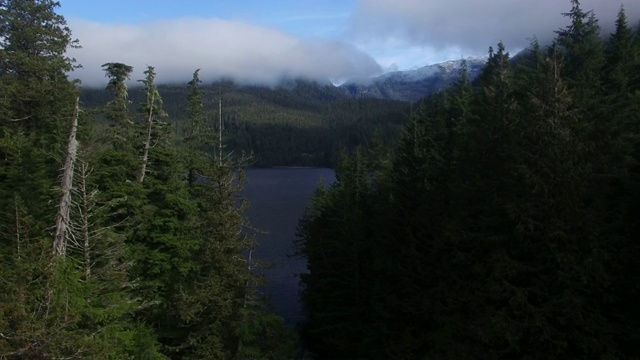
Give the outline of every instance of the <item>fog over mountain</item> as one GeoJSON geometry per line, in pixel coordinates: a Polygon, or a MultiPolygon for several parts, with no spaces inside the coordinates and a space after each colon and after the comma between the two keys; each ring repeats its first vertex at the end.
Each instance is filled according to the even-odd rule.
{"type": "Polygon", "coordinates": [[[208,81],[222,77],[232,78],[241,83],[275,84],[285,77],[302,77],[312,79],[345,79],[353,76],[364,77],[381,73],[382,69],[373,58],[348,43],[328,40],[300,38],[275,29],[237,21],[192,18],[188,19],[166,20],[140,25],[102,24],[75,19],[68,21],[74,35],[80,40],[83,49],[71,50],[70,55],[76,58],[84,67],[71,75],[79,77],[86,86],[99,86],[106,83],[100,66],[107,62],[121,62],[134,66],[134,76],[142,77],[142,73],[148,64],[156,67],[159,82],[185,82],[189,80],[194,70],[201,67],[201,79],[208,81]]]}
{"type": "MultiPolygon", "coordinates": [[[[425,66],[415,70],[397,71],[387,73],[373,78],[350,81],[340,85],[339,88],[346,94],[355,98],[373,98],[414,102],[424,98],[432,93],[442,91],[448,88],[460,78],[460,71],[463,60],[452,60],[441,63],[425,66]]],[[[464,59],[467,75],[470,80],[474,79],[480,74],[486,63],[486,58],[470,58],[464,59]]]]}
{"type": "MultiPolygon", "coordinates": [[[[201,77],[206,83],[223,77],[242,83],[274,85],[284,78],[303,78],[325,82],[329,79],[335,83],[378,76],[386,72],[417,69],[427,65],[474,56],[485,56],[489,47],[502,40],[512,54],[526,47],[534,35],[543,43],[552,39],[555,30],[567,26],[567,18],[561,14],[570,10],[572,4],[567,0],[516,1],[510,0],[481,1],[473,0],[355,0],[351,14],[337,17],[343,23],[340,35],[327,37],[319,33],[316,37],[307,33],[295,33],[270,25],[259,24],[246,19],[223,19],[211,14],[194,15],[190,17],[154,19],[137,23],[98,22],[75,18],[67,19],[75,37],[79,39],[83,49],[72,49],[69,54],[84,66],[70,76],[81,79],[85,86],[103,86],[106,82],[101,65],[107,62],[122,62],[134,66],[133,80],[140,79],[147,65],[155,65],[159,83],[186,83],[195,69],[201,68],[201,77]]],[[[594,10],[606,36],[612,29],[618,9],[623,5],[633,26],[640,17],[640,0],[582,0],[581,5],[585,11],[594,10]]],[[[329,9],[332,2],[325,2],[329,9]]]]}
{"type": "MultiPolygon", "coordinates": [[[[550,42],[555,35],[554,31],[568,25],[568,19],[562,14],[570,11],[571,3],[567,0],[544,0],[530,1],[496,0],[360,0],[352,16],[349,33],[354,41],[375,46],[382,44],[400,49],[409,48],[418,53],[448,53],[452,59],[469,56],[480,56],[486,54],[488,47],[503,41],[509,51],[515,52],[528,46],[531,38],[535,36],[541,43],[550,42]]],[[[583,0],[579,3],[584,11],[593,11],[598,19],[605,36],[613,31],[615,19],[620,7],[624,6],[628,18],[634,27],[640,17],[640,0],[583,0]]],[[[428,64],[416,64],[422,66],[428,64]]]]}

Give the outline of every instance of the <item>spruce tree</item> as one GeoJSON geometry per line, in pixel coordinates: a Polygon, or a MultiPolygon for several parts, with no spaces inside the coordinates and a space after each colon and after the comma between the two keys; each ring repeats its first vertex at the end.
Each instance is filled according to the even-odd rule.
{"type": "Polygon", "coordinates": [[[598,99],[602,96],[602,68],[605,62],[604,53],[604,47],[600,35],[600,27],[593,11],[584,11],[581,6],[579,0],[571,0],[572,9],[563,15],[569,19],[570,25],[556,31],[556,41],[562,51],[562,55],[565,63],[564,69],[567,82],[576,108],[584,112],[583,117],[582,131],[591,131],[598,132],[607,126],[600,128],[596,118],[600,111],[598,99]]]}
{"type": "Polygon", "coordinates": [[[302,274],[301,279],[304,286],[302,301],[309,313],[309,318],[302,328],[303,340],[308,342],[310,350],[322,357],[364,357],[388,343],[380,341],[384,338],[369,329],[375,326],[375,319],[380,313],[371,308],[372,302],[384,306],[380,298],[384,289],[374,293],[371,288],[376,277],[374,248],[377,244],[375,240],[377,212],[378,208],[373,201],[374,186],[370,177],[370,170],[362,153],[357,149],[352,156],[343,155],[336,176],[337,182],[329,189],[319,189],[313,198],[311,207],[301,221],[299,229],[300,251],[307,259],[309,274],[302,274]]]}
{"type": "MultiPolygon", "coordinates": [[[[572,1],[571,26],[559,31],[557,41],[544,51],[534,41],[531,53],[514,73],[503,45],[491,51],[476,91],[467,86],[463,76],[453,91],[431,96],[407,124],[394,155],[393,167],[383,183],[373,181],[368,191],[360,192],[363,178],[339,172],[337,186],[319,191],[301,224],[302,252],[308,256],[310,273],[303,276],[303,300],[310,314],[305,338],[320,357],[358,356],[372,358],[635,358],[638,329],[638,261],[637,224],[638,204],[638,153],[636,83],[610,76],[612,69],[634,68],[638,40],[629,39],[622,10],[604,64],[596,17],[590,12],[583,12],[578,1],[572,1]],[[350,305],[356,301],[354,279],[369,301],[361,304],[370,316],[359,318],[350,305]],[[366,254],[372,263],[364,267],[370,277],[354,272],[354,255],[366,254]],[[367,238],[354,251],[353,244],[363,233],[367,238]],[[613,91],[609,97],[600,90],[603,84],[613,91]],[[367,200],[349,201],[362,192],[367,200]],[[358,221],[360,212],[365,213],[368,223],[358,221]]],[[[636,76],[626,70],[629,79],[636,76]]]]}
{"type": "Polygon", "coordinates": [[[60,157],[66,142],[70,114],[72,114],[76,91],[73,83],[65,75],[76,66],[74,60],[66,56],[67,49],[77,45],[63,17],[55,13],[58,3],[53,1],[10,0],[0,4],[0,57],[2,64],[0,71],[0,93],[3,99],[0,111],[3,115],[0,125],[0,132],[5,144],[11,144],[23,138],[31,144],[25,152],[13,153],[17,149],[13,146],[5,147],[3,159],[13,158],[19,162],[12,165],[28,174],[14,184],[4,181],[4,187],[15,189],[2,198],[2,203],[10,203],[16,190],[25,203],[29,213],[43,222],[37,226],[48,227],[45,220],[53,218],[55,209],[43,205],[54,199],[55,195],[50,190],[54,185],[62,162],[60,157]]]}
{"type": "Polygon", "coordinates": [[[243,214],[246,204],[239,194],[244,182],[241,167],[245,164],[246,158],[223,157],[220,153],[216,159],[212,146],[214,142],[212,128],[206,121],[201,91],[199,85],[198,70],[189,85],[188,99],[190,120],[187,125],[188,133],[182,152],[186,168],[183,174],[187,176],[186,188],[194,208],[194,220],[191,225],[190,232],[194,247],[187,255],[185,263],[194,264],[184,281],[179,284],[175,292],[176,320],[183,329],[172,342],[172,348],[184,358],[231,358],[237,355],[242,348],[241,331],[245,305],[255,283],[242,252],[253,246],[253,241],[240,230],[249,224],[243,214]]]}
{"type": "Polygon", "coordinates": [[[188,84],[188,96],[187,94],[189,120],[186,126],[186,135],[184,141],[184,148],[188,152],[185,156],[189,173],[188,178],[189,185],[193,185],[201,174],[213,150],[213,126],[208,120],[205,112],[202,93],[200,89],[199,69],[194,72],[192,80],[188,84]]]}
{"type": "Polygon", "coordinates": [[[162,100],[155,85],[155,68],[149,65],[145,72],[146,78],[141,81],[145,84],[146,100],[143,105],[142,112],[146,118],[146,130],[143,139],[143,145],[141,157],[141,164],[138,176],[138,182],[143,183],[147,170],[147,166],[149,159],[149,152],[152,140],[157,141],[165,141],[165,139],[153,139],[154,134],[157,138],[163,131],[156,128],[164,126],[158,119],[167,116],[162,107],[162,100]]]}
{"type": "Polygon", "coordinates": [[[621,7],[618,13],[615,30],[610,36],[609,42],[606,51],[606,81],[609,88],[617,93],[624,94],[628,88],[634,77],[633,68],[636,64],[638,60],[635,53],[633,29],[628,25],[627,18],[624,7],[621,7]]]}

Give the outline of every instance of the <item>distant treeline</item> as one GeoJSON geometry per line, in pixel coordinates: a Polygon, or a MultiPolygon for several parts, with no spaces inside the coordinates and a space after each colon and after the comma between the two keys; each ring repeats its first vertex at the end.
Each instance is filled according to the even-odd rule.
{"type": "MultiPolygon", "coordinates": [[[[341,90],[331,85],[323,85],[302,80],[292,80],[274,88],[255,86],[239,86],[230,81],[214,83],[202,87],[203,96],[207,117],[217,135],[219,123],[219,103],[221,99],[224,153],[253,154],[252,165],[260,167],[275,166],[324,166],[335,167],[339,152],[352,150],[357,146],[365,145],[374,137],[380,138],[389,149],[406,121],[411,105],[405,102],[375,99],[352,99],[341,90]]],[[[164,110],[169,114],[167,121],[171,123],[177,137],[185,137],[185,125],[188,118],[186,101],[188,89],[185,85],[160,85],[158,90],[162,97],[164,110]]],[[[103,89],[84,89],[81,95],[82,104],[89,108],[103,106],[110,99],[109,92],[103,89]]],[[[132,87],[129,91],[130,100],[136,105],[145,96],[142,87],[132,87]]]]}
{"type": "Polygon", "coordinates": [[[544,48],[535,42],[515,66],[501,43],[492,51],[476,86],[470,85],[464,70],[451,90],[429,96],[411,117],[392,156],[360,149],[341,159],[335,186],[319,190],[300,226],[300,253],[308,258],[309,274],[302,274],[302,299],[310,316],[301,333],[307,346],[321,358],[426,359],[631,359],[640,358],[640,74],[640,29],[630,27],[621,9],[614,32],[603,42],[595,14],[582,10],[577,0],[572,0],[568,27],[558,30],[554,43],[544,48]]]}

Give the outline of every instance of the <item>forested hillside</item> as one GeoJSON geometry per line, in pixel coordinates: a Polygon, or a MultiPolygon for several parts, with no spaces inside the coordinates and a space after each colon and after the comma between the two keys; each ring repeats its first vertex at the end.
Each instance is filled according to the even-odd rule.
{"type": "MultiPolygon", "coordinates": [[[[412,106],[406,102],[377,99],[353,99],[334,86],[299,80],[284,81],[280,86],[273,88],[261,86],[240,86],[230,80],[201,86],[203,101],[207,114],[207,120],[213,124],[214,130],[218,132],[220,104],[222,112],[222,134],[225,153],[253,154],[252,166],[335,166],[339,153],[344,150],[353,149],[359,145],[367,146],[368,140],[377,137],[388,149],[399,134],[412,106]]],[[[172,126],[174,134],[179,138],[185,137],[188,116],[186,98],[188,90],[185,80],[185,85],[160,85],[158,90],[164,101],[163,107],[170,116],[167,120],[172,126]]],[[[89,108],[98,108],[110,100],[108,92],[102,89],[85,89],[81,95],[81,102],[89,108]]],[[[144,96],[144,89],[133,86],[129,91],[130,99],[137,104],[144,96]]]]}
{"type": "Polygon", "coordinates": [[[230,81],[202,85],[197,68],[183,84],[157,85],[155,68],[135,69],[123,62],[104,63],[105,87],[87,90],[68,76],[79,65],[66,51],[79,46],[54,0],[0,0],[0,359],[289,359],[300,355],[296,335],[261,297],[250,251],[256,244],[242,231],[252,226],[243,214],[248,204],[241,196],[245,166],[302,165],[338,165],[336,184],[318,190],[299,226],[298,250],[309,261],[301,295],[309,316],[299,331],[310,358],[432,359],[635,359],[640,357],[640,236],[640,19],[628,19],[621,8],[613,34],[602,34],[595,14],[582,9],[578,0],[571,0],[565,28],[558,29],[552,45],[533,43],[515,64],[502,43],[489,50],[487,64],[473,84],[464,65],[451,89],[431,95],[418,105],[378,99],[353,99],[334,87],[292,79],[275,88],[237,85],[230,81]]]}
{"type": "Polygon", "coordinates": [[[613,34],[601,34],[597,18],[573,0],[566,15],[569,25],[558,30],[553,45],[541,47],[534,41],[526,56],[514,67],[503,44],[489,51],[489,58],[476,86],[471,86],[464,70],[453,89],[430,96],[411,117],[392,156],[380,159],[359,150],[342,159],[335,185],[318,191],[300,226],[300,252],[308,258],[308,274],[303,275],[303,300],[310,316],[302,334],[307,345],[321,358],[436,359],[638,359],[640,338],[640,236],[640,36],[637,19],[628,20],[621,9],[613,34]]]}
{"type": "Polygon", "coordinates": [[[242,169],[250,160],[239,154],[221,156],[211,151],[217,145],[197,72],[183,91],[182,129],[179,137],[172,131],[163,98],[155,83],[155,68],[137,69],[136,78],[143,86],[136,97],[129,97],[126,81],[132,77],[132,67],[116,62],[104,64],[108,94],[102,106],[87,108],[79,104],[80,89],[66,75],[79,64],[66,56],[66,50],[77,45],[63,17],[55,13],[59,3],[49,0],[9,0],[0,2],[0,359],[191,359],[292,358],[296,352],[294,333],[283,326],[282,319],[268,310],[256,290],[259,281],[250,272],[255,265],[245,256],[254,244],[240,229],[250,225],[242,213],[246,204],[238,195],[243,183],[242,169]]]}

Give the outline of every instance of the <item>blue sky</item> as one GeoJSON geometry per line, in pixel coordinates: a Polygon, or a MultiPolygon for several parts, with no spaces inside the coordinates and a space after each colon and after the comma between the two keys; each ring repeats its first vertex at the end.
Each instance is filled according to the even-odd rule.
{"type": "Polygon", "coordinates": [[[354,0],[327,0],[323,1],[303,0],[272,0],[214,1],[192,0],[175,1],[169,0],[131,0],[127,1],[119,0],[100,1],[86,0],[62,0],[61,13],[67,17],[80,18],[102,23],[123,24],[135,24],[186,17],[218,18],[230,20],[238,20],[278,28],[291,33],[306,36],[339,36],[345,29],[346,20],[353,11],[356,3],[354,0]]]}
{"type": "MultiPolygon", "coordinates": [[[[350,78],[365,78],[396,69],[402,70],[411,69],[447,60],[471,56],[484,56],[490,46],[502,40],[512,54],[524,48],[534,34],[541,41],[552,39],[554,30],[567,25],[561,13],[570,10],[570,0],[265,0],[127,0],[61,0],[61,13],[84,48],[70,52],[85,68],[72,75],[81,79],[86,85],[101,85],[105,80],[99,65],[111,61],[123,62],[135,66],[133,78],[139,78],[147,65],[156,66],[159,81],[186,82],[195,69],[202,68],[201,73],[206,82],[224,76],[251,83],[274,83],[283,77],[300,76],[318,80],[340,82],[350,78]]],[[[622,3],[634,25],[640,18],[640,0],[581,0],[584,10],[594,10],[605,31],[609,29],[622,3]]]]}

